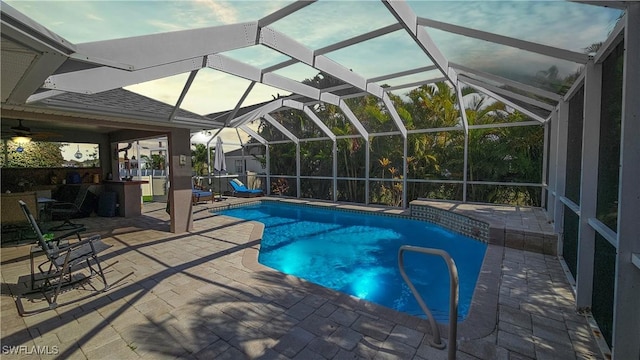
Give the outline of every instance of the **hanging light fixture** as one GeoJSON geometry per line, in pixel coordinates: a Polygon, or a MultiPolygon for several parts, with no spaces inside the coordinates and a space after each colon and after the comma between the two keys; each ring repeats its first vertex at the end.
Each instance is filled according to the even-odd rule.
{"type": "Polygon", "coordinates": [[[78,144],[77,151],[74,155],[75,158],[79,160],[80,159],[81,159],[83,155],[80,151],[79,146],[78,144]]]}
{"type": "Polygon", "coordinates": [[[27,136],[15,136],[11,138],[11,141],[15,143],[20,145],[29,143],[30,141],[31,143],[32,138],[27,136]]]}
{"type": "Polygon", "coordinates": [[[11,138],[11,141],[17,144],[16,152],[19,153],[23,153],[25,149],[24,145],[25,145],[31,142],[31,137],[27,136],[22,136],[18,135],[11,138]]]}

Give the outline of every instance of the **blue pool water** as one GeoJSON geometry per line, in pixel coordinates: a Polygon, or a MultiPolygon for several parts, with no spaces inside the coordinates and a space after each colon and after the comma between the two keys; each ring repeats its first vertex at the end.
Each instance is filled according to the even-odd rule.
{"type": "MultiPolygon", "coordinates": [[[[413,315],[425,316],[398,271],[397,253],[401,244],[444,249],[451,255],[458,268],[460,283],[459,306],[459,320],[463,320],[467,315],[486,249],[485,243],[452,232],[442,227],[422,221],[276,203],[263,203],[218,212],[223,215],[262,222],[265,226],[259,256],[260,263],[285,273],[299,277],[320,285],[353,295],[360,298],[413,315]]],[[[440,257],[405,252],[405,264],[407,273],[431,310],[437,321],[444,322],[448,321],[449,279],[447,267],[440,257]]]]}

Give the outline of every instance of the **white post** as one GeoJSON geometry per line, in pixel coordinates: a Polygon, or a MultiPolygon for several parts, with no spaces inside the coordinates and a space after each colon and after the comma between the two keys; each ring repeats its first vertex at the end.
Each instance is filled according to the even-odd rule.
{"type": "Polygon", "coordinates": [[[550,150],[548,155],[549,159],[549,177],[547,185],[548,195],[548,201],[546,205],[547,215],[547,220],[555,220],[555,207],[557,199],[556,176],[557,178],[557,159],[558,145],[557,141],[558,137],[558,108],[556,108],[551,115],[551,117],[548,126],[550,126],[550,137],[549,141],[550,145],[550,150]]]}
{"type": "Polygon", "coordinates": [[[460,83],[458,83],[456,87],[457,98],[460,116],[461,116],[463,128],[464,128],[464,138],[463,161],[463,197],[462,201],[465,202],[467,201],[467,193],[468,171],[468,156],[469,134],[469,126],[468,119],[466,115],[466,107],[465,107],[460,83]]]}
{"type": "Polygon", "coordinates": [[[594,64],[593,60],[589,60],[586,65],[584,91],[584,113],[582,145],[580,209],[576,279],[576,307],[579,309],[591,307],[593,286],[594,257],[595,253],[595,231],[588,223],[588,219],[596,217],[598,177],[598,168],[599,148],[602,78],[602,64],[594,64]]]}
{"type": "Polygon", "coordinates": [[[468,129],[466,129],[464,134],[463,167],[463,197],[462,201],[467,203],[467,194],[468,168],[468,151],[469,137],[469,133],[468,129]]]}
{"type": "Polygon", "coordinates": [[[300,162],[300,144],[298,141],[296,144],[296,184],[297,188],[296,197],[299,198],[301,197],[301,192],[300,188],[301,184],[300,173],[301,175],[300,162]]]}
{"type": "Polygon", "coordinates": [[[365,204],[369,204],[370,203],[369,196],[369,187],[370,187],[369,183],[370,173],[369,175],[370,165],[370,145],[369,138],[365,138],[365,148],[366,146],[365,153],[365,204]]]}
{"type": "Polygon", "coordinates": [[[545,194],[547,190],[544,186],[544,184],[548,184],[547,174],[549,150],[548,148],[549,144],[550,129],[550,125],[548,121],[544,123],[544,128],[543,151],[543,157],[541,183],[544,187],[541,187],[541,207],[544,208],[546,207],[546,199],[545,194]]]}
{"type": "Polygon", "coordinates": [[[408,185],[407,181],[408,165],[407,159],[408,155],[408,141],[407,136],[403,136],[403,158],[404,162],[403,167],[403,191],[402,208],[404,209],[408,208],[408,198],[407,200],[408,192],[408,185]]]}
{"type": "Polygon", "coordinates": [[[626,14],[624,68],[622,104],[620,176],[619,180],[618,227],[617,231],[618,245],[617,253],[613,332],[612,341],[614,359],[640,359],[640,312],[638,308],[640,296],[640,269],[632,263],[633,255],[640,256],[640,189],[638,185],[640,177],[640,144],[638,140],[640,132],[640,71],[640,15],[640,3],[628,3],[626,14]]]}
{"type": "MultiPolygon", "coordinates": [[[[559,200],[565,193],[566,172],[567,158],[568,123],[569,113],[569,103],[563,100],[560,100],[557,121],[558,130],[557,134],[556,157],[556,180],[555,185],[556,193],[556,197],[554,213],[554,230],[558,233],[562,233],[563,227],[564,204],[559,200]]],[[[561,243],[559,243],[558,254],[562,254],[562,248],[561,243]]]]}
{"type": "Polygon", "coordinates": [[[337,141],[334,137],[333,144],[332,153],[333,161],[332,166],[333,180],[333,201],[337,203],[338,197],[337,199],[338,194],[337,189],[337,141]]]}
{"type": "Polygon", "coordinates": [[[263,146],[265,146],[266,164],[266,194],[269,195],[271,194],[271,183],[270,162],[270,153],[269,144],[267,143],[263,146]]]}

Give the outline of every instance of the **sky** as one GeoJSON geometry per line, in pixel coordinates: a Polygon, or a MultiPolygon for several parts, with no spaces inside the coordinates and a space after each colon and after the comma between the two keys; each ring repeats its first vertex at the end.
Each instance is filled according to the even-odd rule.
{"type": "MultiPolygon", "coordinates": [[[[258,20],[291,2],[285,1],[224,1],[214,0],[152,1],[10,1],[9,5],[61,36],[75,44],[258,20]]],[[[408,1],[418,16],[581,52],[592,43],[605,40],[620,15],[619,11],[596,6],[560,1],[408,1]]],[[[395,19],[380,1],[340,1],[324,0],[308,6],[270,26],[310,48],[315,49],[394,23],[395,19]]],[[[532,75],[553,65],[558,67],[561,75],[568,75],[576,71],[580,65],[427,28],[435,43],[450,61],[501,75],[516,73],[532,75]]],[[[432,62],[404,31],[399,31],[327,54],[331,59],[367,78],[428,65],[432,62]]],[[[202,69],[198,75],[181,106],[185,109],[202,115],[234,108],[250,82],[212,69],[202,69]]],[[[175,104],[188,76],[180,75],[125,87],[130,90],[170,104],[175,104]]],[[[228,56],[262,68],[287,60],[287,56],[260,45],[222,53],[228,56]]],[[[256,85],[243,105],[248,105],[270,100],[277,94],[285,95],[289,92],[263,85],[256,85]]],[[[300,81],[314,76],[318,71],[306,65],[299,64],[276,71],[281,75],[300,81]]],[[[438,74],[422,75],[404,79],[406,83],[438,74]]],[[[167,43],[167,51],[171,51],[171,45],[167,43]]]]}

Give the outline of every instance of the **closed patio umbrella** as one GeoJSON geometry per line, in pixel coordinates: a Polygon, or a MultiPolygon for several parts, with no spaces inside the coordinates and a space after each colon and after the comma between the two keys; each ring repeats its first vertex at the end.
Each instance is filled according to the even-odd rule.
{"type": "Polygon", "coordinates": [[[222,200],[221,182],[220,180],[222,171],[226,171],[226,163],[223,148],[223,143],[221,137],[218,136],[217,138],[215,150],[214,169],[218,172],[219,184],[220,197],[218,201],[222,200]]]}

